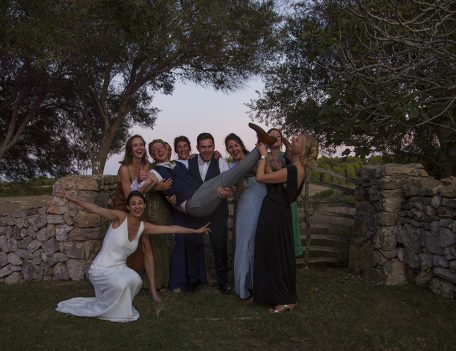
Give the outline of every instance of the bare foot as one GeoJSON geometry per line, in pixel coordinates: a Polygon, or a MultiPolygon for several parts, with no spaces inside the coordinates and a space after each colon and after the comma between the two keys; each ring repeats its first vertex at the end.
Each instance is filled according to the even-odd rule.
{"type": "Polygon", "coordinates": [[[162,301],[160,297],[155,289],[150,289],[150,294],[153,300],[154,301],[158,303],[162,301]]]}
{"type": "Polygon", "coordinates": [[[297,304],[285,304],[281,305],[277,305],[267,311],[272,314],[278,313],[282,313],[290,311],[292,311],[296,305],[297,304]]]}

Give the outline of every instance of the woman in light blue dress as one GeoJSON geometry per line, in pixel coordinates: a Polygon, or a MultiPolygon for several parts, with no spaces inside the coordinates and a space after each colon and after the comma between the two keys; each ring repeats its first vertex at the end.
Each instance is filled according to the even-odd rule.
{"type": "MultiPolygon", "coordinates": [[[[253,273],[254,251],[256,226],[263,199],[266,194],[266,185],[256,182],[255,177],[255,169],[252,170],[239,185],[242,191],[238,199],[237,204],[235,222],[235,238],[234,271],[234,283],[235,293],[243,300],[250,299],[253,286],[253,273]]],[[[232,167],[235,167],[248,153],[241,139],[236,134],[232,133],[226,137],[225,142],[226,148],[233,160],[232,167]]]]}

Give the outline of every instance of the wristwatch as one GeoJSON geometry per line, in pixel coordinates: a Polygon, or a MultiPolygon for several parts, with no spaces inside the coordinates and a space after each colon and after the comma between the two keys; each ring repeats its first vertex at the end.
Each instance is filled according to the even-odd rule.
{"type": "Polygon", "coordinates": [[[263,155],[262,156],[261,154],[260,159],[267,159],[267,157],[263,155]]]}

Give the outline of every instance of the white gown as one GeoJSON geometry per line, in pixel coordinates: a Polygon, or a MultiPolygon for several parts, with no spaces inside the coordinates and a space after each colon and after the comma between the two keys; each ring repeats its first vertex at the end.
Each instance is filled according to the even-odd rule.
{"type": "Polygon", "coordinates": [[[128,221],[127,217],[118,228],[113,228],[111,224],[104,238],[102,248],[92,263],[88,273],[91,282],[94,288],[96,297],[88,298],[78,297],[63,301],[59,303],[56,309],[57,311],[83,317],[92,317],[115,322],[129,322],[139,319],[139,314],[132,304],[134,298],[142,285],[142,281],[139,275],[133,270],[127,267],[126,262],[127,257],[137,249],[139,239],[144,229],[144,223],[141,221],[139,229],[134,240],[129,242],[128,235],[128,221]]]}

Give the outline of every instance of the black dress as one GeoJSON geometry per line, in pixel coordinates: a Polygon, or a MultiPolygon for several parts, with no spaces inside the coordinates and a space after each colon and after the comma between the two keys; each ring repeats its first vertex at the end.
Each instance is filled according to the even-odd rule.
{"type": "Polygon", "coordinates": [[[267,194],[263,201],[257,225],[255,242],[254,263],[253,300],[257,303],[276,305],[281,304],[293,304],[297,303],[296,284],[296,265],[294,249],[294,239],[290,204],[296,200],[303,187],[297,188],[297,169],[294,165],[287,166],[287,184],[267,184],[267,194]]]}

